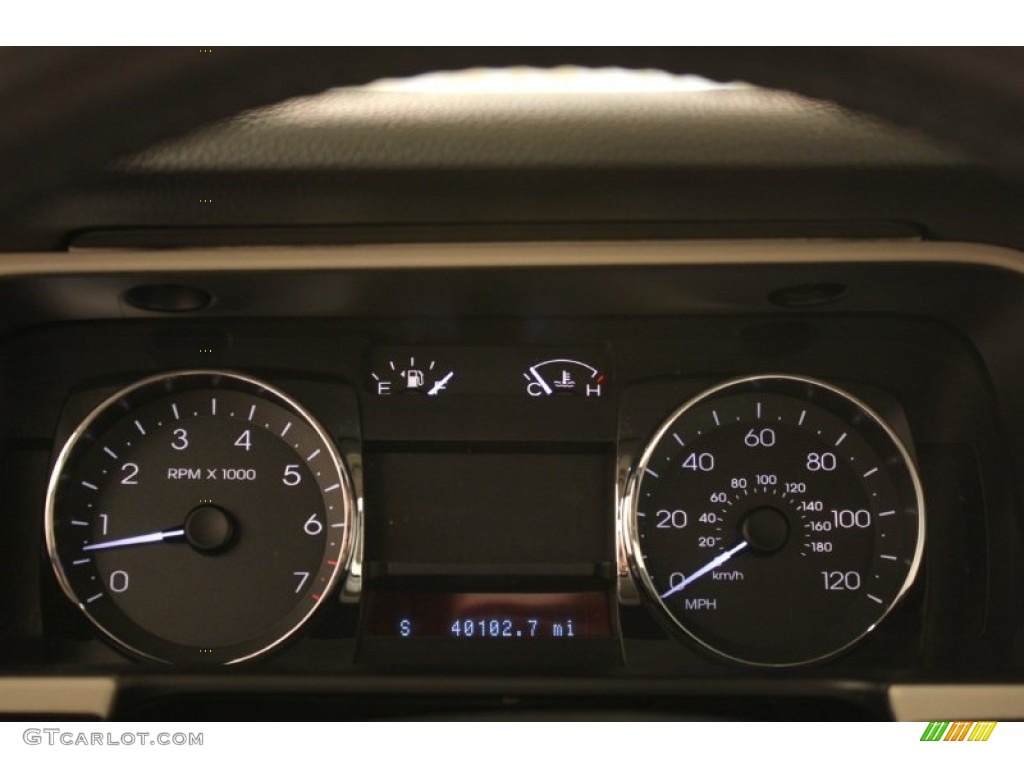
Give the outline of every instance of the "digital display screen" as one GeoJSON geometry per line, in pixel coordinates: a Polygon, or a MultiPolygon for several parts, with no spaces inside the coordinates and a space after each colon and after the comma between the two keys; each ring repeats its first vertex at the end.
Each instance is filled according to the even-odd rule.
{"type": "Polygon", "coordinates": [[[409,591],[387,591],[370,593],[367,609],[367,626],[369,634],[375,637],[421,639],[446,639],[465,642],[491,641],[500,642],[523,642],[533,640],[561,640],[607,638],[612,635],[608,599],[604,592],[554,593],[444,593],[409,591]]]}
{"type": "Polygon", "coordinates": [[[364,469],[367,508],[375,511],[367,520],[367,560],[395,564],[449,564],[464,569],[478,563],[490,569],[506,564],[591,564],[612,561],[614,455],[602,449],[589,453],[538,453],[479,448],[463,452],[405,451],[366,451],[364,469]]]}

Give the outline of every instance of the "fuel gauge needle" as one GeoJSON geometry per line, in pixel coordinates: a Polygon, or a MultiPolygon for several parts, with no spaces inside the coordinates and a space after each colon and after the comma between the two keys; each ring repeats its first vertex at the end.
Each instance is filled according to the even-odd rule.
{"type": "Polygon", "coordinates": [[[451,371],[441,379],[435,382],[431,388],[427,393],[428,396],[435,396],[445,389],[448,383],[454,377],[454,371],[451,371]]]}
{"type": "Polygon", "coordinates": [[[142,544],[157,543],[167,539],[182,537],[185,535],[184,527],[180,527],[172,529],[91,544],[84,546],[81,551],[91,551],[123,547],[132,546],[142,544]]]}
{"type": "Polygon", "coordinates": [[[748,542],[743,540],[732,548],[722,553],[704,566],[683,579],[680,583],[670,589],[661,595],[660,598],[664,599],[680,591],[693,582],[722,565],[738,553],[748,546],[748,542]]]}

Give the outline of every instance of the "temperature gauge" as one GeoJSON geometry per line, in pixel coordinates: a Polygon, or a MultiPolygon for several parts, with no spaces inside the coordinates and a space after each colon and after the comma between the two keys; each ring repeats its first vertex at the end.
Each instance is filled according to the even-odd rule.
{"type": "Polygon", "coordinates": [[[434,359],[422,359],[418,362],[415,356],[410,356],[407,361],[396,359],[389,359],[382,368],[371,373],[373,381],[373,390],[377,395],[386,396],[408,393],[418,393],[433,397],[447,391],[455,376],[454,369],[437,363],[434,359]]]}
{"type": "Polygon", "coordinates": [[[526,388],[527,394],[532,397],[543,397],[567,394],[588,397],[602,397],[605,375],[596,368],[586,363],[571,359],[553,359],[535,363],[522,374],[527,381],[526,388]]]}

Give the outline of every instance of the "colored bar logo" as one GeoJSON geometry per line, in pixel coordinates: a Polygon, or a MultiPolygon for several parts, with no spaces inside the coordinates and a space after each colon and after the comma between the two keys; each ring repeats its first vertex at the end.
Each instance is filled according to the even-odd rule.
{"type": "Polygon", "coordinates": [[[997,721],[959,721],[951,722],[933,721],[928,724],[919,740],[924,741],[987,741],[996,726],[997,721]]]}

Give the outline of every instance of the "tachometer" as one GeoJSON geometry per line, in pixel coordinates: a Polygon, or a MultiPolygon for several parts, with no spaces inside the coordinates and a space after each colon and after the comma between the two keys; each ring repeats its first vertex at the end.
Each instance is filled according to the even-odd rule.
{"type": "Polygon", "coordinates": [[[329,435],[300,405],[268,384],[233,373],[199,370],[149,378],[117,393],[98,406],[66,443],[55,464],[47,494],[46,529],[48,550],[63,590],[98,629],[124,649],[145,658],[178,663],[230,663],[257,657],[295,632],[312,614],[346,567],[352,533],[352,493],[348,473],[329,435]]]}
{"type": "Polygon", "coordinates": [[[889,425],[857,398],[822,381],[772,374],[731,381],[700,394],[673,413],[653,437],[632,474],[626,496],[626,548],[634,571],[651,601],[671,624],[717,654],[745,663],[780,666],[820,661],[847,649],[875,627],[907,590],[916,575],[923,548],[923,500],[917,473],[909,453],[889,425]]]}

